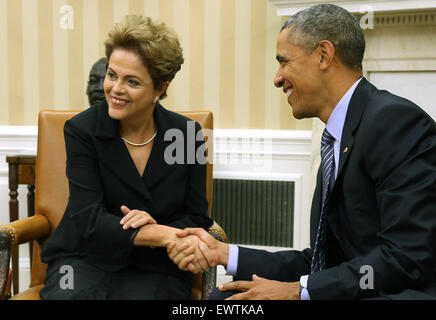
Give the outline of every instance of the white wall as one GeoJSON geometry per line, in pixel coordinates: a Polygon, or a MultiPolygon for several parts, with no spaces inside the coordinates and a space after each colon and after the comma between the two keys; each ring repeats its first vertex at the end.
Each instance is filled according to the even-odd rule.
{"type": "Polygon", "coordinates": [[[411,71],[407,72],[370,72],[368,77],[371,82],[379,88],[387,90],[394,94],[407,98],[415,103],[423,109],[436,120],[436,71],[411,71]]]}

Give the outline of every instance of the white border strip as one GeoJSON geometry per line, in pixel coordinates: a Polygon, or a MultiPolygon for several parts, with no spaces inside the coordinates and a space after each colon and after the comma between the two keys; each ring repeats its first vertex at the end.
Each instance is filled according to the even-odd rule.
{"type": "MultiPolygon", "coordinates": [[[[329,1],[329,3],[340,6],[352,13],[363,13],[363,11],[367,11],[369,6],[376,12],[395,12],[409,10],[429,10],[436,9],[436,2],[433,0],[356,0],[352,1],[344,0],[339,0],[335,1],[329,1]]],[[[324,3],[326,1],[316,0],[302,0],[298,1],[292,0],[269,0],[277,9],[277,16],[290,16],[313,5],[324,3]]]]}

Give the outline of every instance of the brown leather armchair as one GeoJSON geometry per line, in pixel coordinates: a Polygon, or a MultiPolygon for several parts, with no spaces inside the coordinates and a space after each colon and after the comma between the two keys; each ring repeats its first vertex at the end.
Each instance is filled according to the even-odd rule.
{"type": "MultiPolygon", "coordinates": [[[[66,207],[69,192],[67,179],[65,173],[65,165],[66,161],[63,128],[65,121],[75,115],[77,111],[47,111],[40,111],[38,122],[38,139],[36,169],[36,182],[35,215],[31,217],[18,220],[0,227],[0,298],[5,296],[10,278],[9,265],[11,246],[19,245],[33,240],[33,251],[30,288],[13,296],[11,299],[40,300],[39,292],[43,286],[47,265],[40,261],[40,252],[45,240],[51,235],[59,223],[66,207]]],[[[192,292],[192,299],[206,299],[216,283],[216,268],[212,268],[195,276],[192,292]]],[[[180,113],[198,122],[203,128],[211,130],[206,135],[208,150],[208,159],[213,156],[212,146],[214,141],[211,135],[213,127],[213,116],[211,112],[204,111],[180,113]]],[[[207,162],[207,198],[209,203],[208,214],[211,215],[212,195],[212,161],[207,162]]],[[[227,241],[225,233],[215,222],[208,232],[221,241],[227,241]]]]}

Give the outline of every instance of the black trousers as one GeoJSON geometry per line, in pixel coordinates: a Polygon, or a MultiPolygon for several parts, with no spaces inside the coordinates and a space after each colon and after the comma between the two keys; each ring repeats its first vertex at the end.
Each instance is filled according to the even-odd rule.
{"type": "Polygon", "coordinates": [[[235,290],[229,291],[221,291],[217,288],[215,288],[210,294],[208,298],[208,300],[223,300],[235,294],[240,293],[240,291],[233,291],[235,290]]]}
{"type": "Polygon", "coordinates": [[[182,300],[191,299],[192,284],[166,273],[148,272],[134,268],[129,268],[116,272],[108,272],[104,271],[84,262],[78,258],[70,258],[57,261],[48,266],[44,289],[40,290],[40,295],[43,300],[182,300]]]}

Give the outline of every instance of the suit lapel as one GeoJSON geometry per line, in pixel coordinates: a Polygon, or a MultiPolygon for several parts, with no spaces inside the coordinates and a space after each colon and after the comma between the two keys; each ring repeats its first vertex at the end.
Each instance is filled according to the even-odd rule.
{"type": "Polygon", "coordinates": [[[97,141],[99,142],[96,146],[100,163],[105,166],[107,170],[115,175],[125,185],[134,192],[138,192],[141,196],[151,203],[151,197],[135,166],[131,157],[125,145],[119,135],[119,121],[109,117],[107,103],[104,102],[105,106],[98,109],[98,116],[96,132],[97,141]]]}
{"type": "MultiPolygon", "coordinates": [[[[373,85],[371,85],[364,77],[356,88],[351,98],[348,108],[341,139],[341,144],[339,152],[339,160],[338,171],[335,183],[328,198],[338,199],[342,199],[344,194],[335,194],[341,191],[341,177],[346,169],[346,165],[350,158],[352,153],[355,141],[355,133],[359,126],[362,116],[371,96],[376,89],[373,85]]],[[[340,239],[339,234],[339,230],[337,222],[337,210],[330,210],[331,206],[335,206],[337,201],[329,201],[328,205],[327,216],[328,221],[333,233],[337,239],[340,239]]]]}
{"type": "Polygon", "coordinates": [[[364,78],[363,78],[357,86],[351,98],[348,109],[343,129],[341,140],[341,144],[339,152],[339,163],[336,181],[338,181],[341,174],[353,150],[354,139],[354,135],[360,123],[361,118],[369,100],[371,94],[376,88],[372,85],[364,78]]]}
{"type": "Polygon", "coordinates": [[[337,175],[337,177],[339,177],[345,164],[347,161],[351,152],[354,142],[354,138],[352,132],[352,130],[345,124],[343,128],[343,132],[342,135],[340,148],[339,153],[339,165],[337,175]]]}
{"type": "Polygon", "coordinates": [[[164,156],[165,150],[170,142],[168,141],[164,141],[165,132],[171,128],[171,125],[168,119],[167,112],[160,104],[157,104],[153,114],[157,128],[157,133],[154,141],[152,150],[144,172],[143,178],[149,189],[151,190],[163,179],[170,173],[173,167],[165,162],[164,156]]]}

